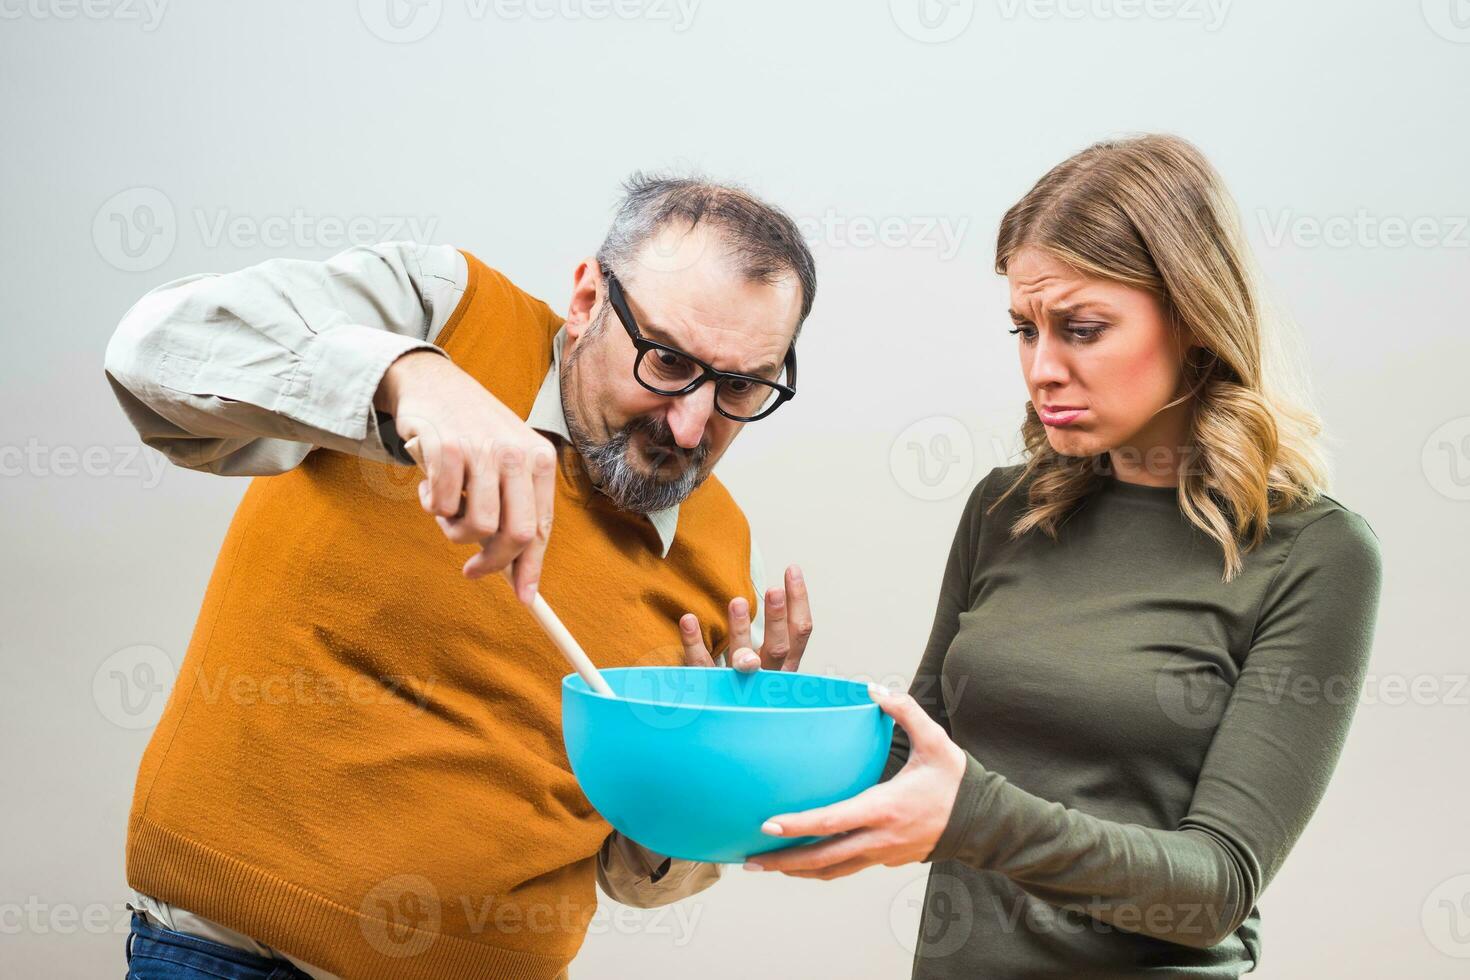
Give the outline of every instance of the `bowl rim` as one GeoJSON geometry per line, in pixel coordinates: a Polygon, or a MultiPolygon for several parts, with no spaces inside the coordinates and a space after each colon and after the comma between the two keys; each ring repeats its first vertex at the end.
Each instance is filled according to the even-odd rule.
{"type": "MultiPolygon", "coordinates": [[[[647,699],[618,696],[609,697],[592,690],[577,673],[573,672],[562,677],[561,687],[564,691],[601,701],[625,703],[671,709],[740,713],[790,713],[794,711],[819,712],[875,711],[886,717],[877,703],[870,700],[866,704],[836,705],[803,708],[726,705],[679,705],[647,699]],[[573,681],[580,683],[580,687],[573,687],[573,681]]],[[[790,673],[809,678],[822,679],[823,675],[768,670],[764,667],[752,672],[735,671],[735,668],[722,666],[706,667],[682,665],[639,665],[601,669],[602,674],[621,673],[634,670],[693,671],[726,671],[748,675],[790,673]]],[[[859,686],[862,682],[840,677],[826,677],[826,679],[859,686]]]]}

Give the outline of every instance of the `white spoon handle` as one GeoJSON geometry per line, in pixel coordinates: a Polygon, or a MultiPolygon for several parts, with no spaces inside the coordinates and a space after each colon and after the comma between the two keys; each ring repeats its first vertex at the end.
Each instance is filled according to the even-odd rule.
{"type": "MultiPolygon", "coordinates": [[[[610,697],[616,697],[614,692],[590,659],[547,602],[538,591],[530,608],[533,616],[563,656],[594,692],[610,697]]],[[[506,579],[510,581],[510,568],[505,569],[506,579]]]]}

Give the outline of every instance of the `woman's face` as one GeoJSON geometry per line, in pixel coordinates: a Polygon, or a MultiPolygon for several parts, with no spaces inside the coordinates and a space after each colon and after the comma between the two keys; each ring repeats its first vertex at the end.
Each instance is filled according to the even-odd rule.
{"type": "Polygon", "coordinates": [[[1139,482],[1172,483],[1186,433],[1188,402],[1156,415],[1159,409],[1182,393],[1181,350],[1160,299],[1146,290],[1087,276],[1039,248],[1020,248],[1007,265],[1011,315],[1018,335],[1021,367],[1030,399],[1042,421],[1052,448],[1064,456],[1087,456],[1111,452],[1115,472],[1139,482]]]}

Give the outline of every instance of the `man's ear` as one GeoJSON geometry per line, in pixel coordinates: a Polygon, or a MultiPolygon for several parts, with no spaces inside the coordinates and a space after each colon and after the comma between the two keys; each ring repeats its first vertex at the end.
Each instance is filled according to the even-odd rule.
{"type": "Polygon", "coordinates": [[[570,337],[574,342],[586,331],[598,306],[605,294],[605,286],[600,267],[595,258],[589,256],[581,261],[575,270],[573,289],[565,322],[570,337]]]}

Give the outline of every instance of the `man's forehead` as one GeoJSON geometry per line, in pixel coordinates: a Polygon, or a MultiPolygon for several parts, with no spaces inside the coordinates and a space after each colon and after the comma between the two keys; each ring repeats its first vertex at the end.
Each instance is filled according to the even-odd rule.
{"type": "Polygon", "coordinates": [[[729,264],[728,247],[720,234],[708,223],[690,225],[686,222],[667,222],[651,234],[632,254],[638,272],[657,275],[680,275],[703,270],[708,271],[729,264]]]}

